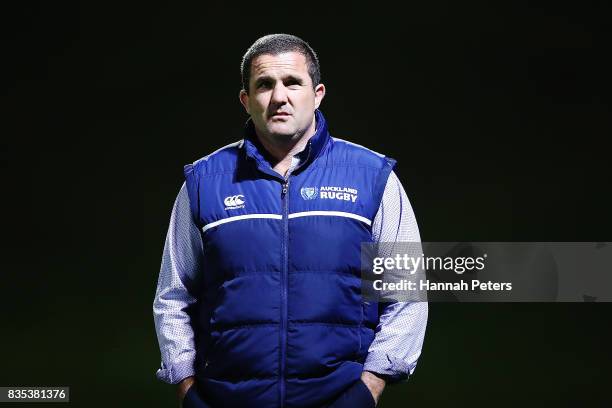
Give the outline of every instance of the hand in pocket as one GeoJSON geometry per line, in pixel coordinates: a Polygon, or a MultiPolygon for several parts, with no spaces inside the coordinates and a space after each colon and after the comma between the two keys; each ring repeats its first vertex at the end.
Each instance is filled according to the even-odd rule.
{"type": "Polygon", "coordinates": [[[185,395],[182,404],[182,408],[211,408],[201,397],[195,383],[189,389],[185,395]]]}
{"type": "Polygon", "coordinates": [[[361,379],[359,379],[336,399],[328,408],[375,408],[375,400],[367,386],[361,379]]]}

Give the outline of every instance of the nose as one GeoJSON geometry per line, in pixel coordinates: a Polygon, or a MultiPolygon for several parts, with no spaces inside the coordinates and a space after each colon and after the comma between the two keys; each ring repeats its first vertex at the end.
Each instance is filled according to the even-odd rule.
{"type": "Polygon", "coordinates": [[[271,99],[271,103],[275,104],[276,105],[282,105],[286,103],[287,103],[287,90],[285,86],[282,82],[283,81],[278,81],[275,85],[272,92],[271,99]]]}

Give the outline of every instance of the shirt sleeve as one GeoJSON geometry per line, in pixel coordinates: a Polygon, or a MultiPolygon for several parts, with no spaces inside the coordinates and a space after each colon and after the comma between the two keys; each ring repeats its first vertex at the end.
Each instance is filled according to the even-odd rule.
{"type": "Polygon", "coordinates": [[[191,213],[188,194],[185,184],[183,184],[175,201],[166,238],[156,292],[153,303],[153,313],[156,332],[161,354],[161,366],[156,374],[158,379],[168,383],[175,384],[187,377],[194,375],[195,348],[194,335],[189,312],[189,308],[197,300],[188,289],[190,282],[196,281],[201,270],[202,260],[202,239],[191,213]]]}
{"type": "MultiPolygon", "coordinates": [[[[428,315],[428,305],[427,301],[409,302],[397,302],[387,304],[380,316],[376,335],[368,350],[368,354],[364,364],[364,370],[383,375],[390,382],[406,380],[414,371],[422,348],[428,315]]],[[[374,242],[421,242],[418,228],[412,207],[400,182],[395,173],[391,172],[387,182],[379,209],[373,222],[372,231],[374,242]]],[[[418,244],[419,255],[421,248],[418,244]]]]}

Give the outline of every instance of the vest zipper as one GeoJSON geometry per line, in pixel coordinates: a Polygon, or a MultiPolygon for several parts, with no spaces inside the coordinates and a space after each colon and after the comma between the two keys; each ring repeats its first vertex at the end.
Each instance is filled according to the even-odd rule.
{"type": "Polygon", "coordinates": [[[307,145],[308,152],[306,159],[300,163],[294,168],[290,167],[287,172],[286,176],[282,185],[281,197],[283,210],[282,221],[283,219],[283,230],[281,246],[282,246],[283,264],[283,270],[281,274],[281,320],[280,324],[281,340],[280,348],[281,352],[280,371],[280,407],[285,407],[285,367],[288,318],[287,305],[287,285],[289,264],[288,253],[289,219],[288,221],[289,205],[289,190],[290,178],[293,172],[303,166],[308,160],[310,156],[311,146],[311,140],[307,145]]]}
{"type": "Polygon", "coordinates": [[[287,330],[287,291],[288,269],[288,218],[289,205],[288,204],[289,196],[288,192],[289,184],[289,174],[282,185],[281,197],[283,209],[283,229],[281,247],[282,245],[283,267],[281,275],[281,317],[280,326],[281,338],[280,349],[281,353],[280,370],[280,406],[284,408],[285,402],[285,368],[286,352],[287,330]]]}

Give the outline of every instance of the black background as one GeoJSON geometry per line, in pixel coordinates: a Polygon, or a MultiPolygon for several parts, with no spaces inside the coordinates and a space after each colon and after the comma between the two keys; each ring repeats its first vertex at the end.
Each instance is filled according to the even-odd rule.
{"type": "MultiPolygon", "coordinates": [[[[549,3],[436,1],[396,8],[377,3],[368,7],[311,3],[230,5],[214,2],[192,6],[148,6],[43,2],[3,11],[4,42],[3,124],[1,157],[3,194],[2,331],[0,385],[71,385],[71,406],[176,406],[174,388],[154,379],[160,359],[152,316],[152,303],[170,209],[182,180],[182,166],[240,137],[246,115],[238,102],[240,57],[256,38],[272,32],[288,32],[306,39],[319,54],[327,94],[322,106],[332,133],[398,159],[398,172],[415,210],[423,241],[611,241],[610,153],[605,143],[611,134],[609,36],[610,7],[604,2],[549,3]]],[[[387,389],[379,406],[499,406],[610,403],[610,304],[431,304],[428,330],[418,370],[408,383],[387,389]]]]}

